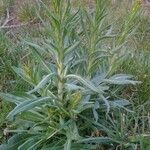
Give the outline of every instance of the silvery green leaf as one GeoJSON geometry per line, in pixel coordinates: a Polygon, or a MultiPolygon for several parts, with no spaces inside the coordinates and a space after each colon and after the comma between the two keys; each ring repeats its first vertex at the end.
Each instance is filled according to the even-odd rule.
{"type": "Polygon", "coordinates": [[[66,66],[72,62],[75,56],[73,55],[74,56],[69,55],[65,57],[64,64],[66,66]]]}
{"type": "Polygon", "coordinates": [[[129,112],[133,113],[134,111],[131,110],[125,107],[126,106],[130,105],[130,102],[128,100],[122,99],[123,100],[119,100],[111,101],[109,102],[111,106],[112,107],[117,108],[121,108],[129,112]]]}
{"type": "Polygon", "coordinates": [[[93,114],[96,122],[97,122],[99,117],[98,118],[98,114],[95,108],[93,108],[93,114]]]}
{"type": "Polygon", "coordinates": [[[115,105],[113,106],[119,106],[117,105],[124,106],[130,105],[130,102],[127,100],[124,99],[120,100],[116,100],[111,102],[115,105]]]}
{"type": "Polygon", "coordinates": [[[51,53],[51,54],[55,60],[57,59],[58,55],[57,48],[55,47],[54,46],[50,40],[46,40],[47,43],[44,43],[45,48],[46,47],[48,52],[51,53]]]}
{"type": "Polygon", "coordinates": [[[71,141],[72,140],[68,139],[65,144],[64,146],[64,150],[71,150],[71,141]]]}
{"type": "Polygon", "coordinates": [[[104,81],[102,80],[105,79],[106,75],[106,73],[97,73],[92,79],[91,81],[97,86],[104,81]]]}
{"type": "Polygon", "coordinates": [[[112,34],[113,28],[114,27],[110,26],[105,35],[106,36],[110,36],[112,34]]]}
{"type": "Polygon", "coordinates": [[[86,102],[88,103],[84,103],[79,106],[79,107],[75,110],[72,111],[76,113],[81,113],[83,111],[88,109],[92,109],[94,107],[94,103],[92,102],[86,102]]]}
{"type": "Polygon", "coordinates": [[[99,89],[105,91],[109,90],[109,86],[104,85],[100,85],[96,87],[99,89]]]}
{"type": "Polygon", "coordinates": [[[17,150],[20,145],[26,141],[29,137],[29,135],[27,134],[17,134],[13,136],[8,140],[7,144],[4,144],[0,145],[0,150],[17,150]]]}
{"type": "Polygon", "coordinates": [[[44,59],[41,54],[38,50],[41,50],[43,52],[46,50],[42,47],[34,43],[25,41],[25,43],[32,47],[32,50],[33,52],[41,63],[43,64],[43,68],[44,66],[48,73],[51,73],[51,71],[47,64],[46,64],[44,59]]]}
{"type": "Polygon", "coordinates": [[[104,144],[102,143],[106,144],[104,143],[110,143],[114,142],[119,143],[111,138],[107,137],[91,137],[89,138],[81,139],[81,140],[77,142],[82,143],[91,143],[104,144]]]}
{"type": "Polygon", "coordinates": [[[65,86],[66,89],[70,91],[79,90],[85,90],[83,87],[79,86],[76,85],[72,83],[73,84],[69,83],[66,83],[65,86]]]}
{"type": "Polygon", "coordinates": [[[91,95],[88,95],[84,97],[82,101],[84,103],[89,102],[90,101],[91,95]]]}
{"type": "Polygon", "coordinates": [[[92,82],[87,80],[88,79],[85,79],[80,76],[72,74],[68,75],[67,74],[66,78],[74,78],[90,89],[90,90],[95,92],[98,93],[103,93],[103,90],[99,88],[95,87],[95,86],[92,82]]]}
{"type": "Polygon", "coordinates": [[[39,82],[37,86],[34,87],[34,89],[28,92],[30,94],[35,92],[43,88],[44,88],[45,85],[50,82],[51,76],[55,74],[54,73],[50,73],[52,74],[47,75],[39,82]]]}
{"type": "Polygon", "coordinates": [[[37,137],[32,137],[34,138],[30,138],[23,143],[23,144],[18,147],[18,150],[24,150],[30,148],[34,143],[35,145],[36,140],[37,142],[37,137]]]}
{"type": "Polygon", "coordinates": [[[27,111],[34,108],[38,106],[40,106],[45,103],[49,101],[50,101],[51,98],[49,97],[42,97],[44,98],[39,98],[32,100],[27,100],[23,102],[18,105],[9,113],[7,117],[11,119],[17,114],[24,111],[27,111]]]}
{"type": "Polygon", "coordinates": [[[134,85],[139,83],[141,82],[137,81],[131,80],[132,76],[130,75],[122,74],[118,74],[116,75],[115,75],[109,78],[110,79],[105,79],[102,81],[110,84],[124,85],[127,84],[133,84],[134,85]]]}
{"type": "Polygon", "coordinates": [[[102,100],[105,104],[107,109],[107,113],[109,113],[110,109],[110,105],[108,100],[106,99],[108,98],[106,98],[102,95],[99,94],[100,100],[102,100]]]}
{"type": "Polygon", "coordinates": [[[31,80],[30,76],[27,75],[23,69],[15,67],[14,65],[12,68],[17,75],[19,76],[25,81],[31,85],[35,86],[34,85],[34,84],[31,80]]]}
{"type": "Polygon", "coordinates": [[[112,79],[119,79],[117,80],[125,79],[129,79],[134,77],[132,75],[122,74],[115,74],[117,75],[113,75],[113,76],[109,78],[112,79]]]}
{"type": "Polygon", "coordinates": [[[86,63],[87,60],[84,58],[80,59],[79,59],[74,62],[71,67],[75,67],[77,65],[84,63],[86,63]]]}
{"type": "Polygon", "coordinates": [[[69,53],[76,48],[77,48],[80,42],[78,41],[76,42],[72,45],[66,48],[65,51],[66,54],[69,53]]]}
{"type": "Polygon", "coordinates": [[[0,96],[3,100],[17,104],[18,104],[28,99],[27,97],[27,99],[13,95],[12,94],[0,93],[0,96]]]}
{"type": "Polygon", "coordinates": [[[99,102],[97,100],[95,103],[94,109],[98,109],[100,106],[99,102]]]}

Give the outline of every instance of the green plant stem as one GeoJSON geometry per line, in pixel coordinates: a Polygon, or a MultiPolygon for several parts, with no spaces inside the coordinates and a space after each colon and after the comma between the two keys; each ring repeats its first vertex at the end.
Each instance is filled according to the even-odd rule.
{"type": "MultiPolygon", "coordinates": [[[[63,66],[64,58],[64,50],[63,39],[63,35],[60,29],[58,32],[58,37],[59,41],[58,42],[59,46],[59,50],[58,65],[57,71],[58,75],[58,97],[59,101],[63,102],[61,101],[63,101],[63,96],[64,82],[64,64],[63,66]]],[[[60,19],[60,23],[61,25],[61,21],[60,19]]]]}
{"type": "Polygon", "coordinates": [[[63,101],[63,96],[64,82],[64,77],[63,64],[62,62],[59,63],[58,72],[58,99],[61,101],[63,101]]]}

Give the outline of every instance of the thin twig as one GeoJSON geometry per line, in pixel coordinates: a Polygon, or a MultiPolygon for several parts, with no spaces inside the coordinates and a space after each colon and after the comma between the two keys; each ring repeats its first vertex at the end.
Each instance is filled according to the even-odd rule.
{"type": "Polygon", "coordinates": [[[5,29],[16,28],[20,27],[25,26],[34,21],[35,20],[33,20],[29,22],[20,24],[12,25],[7,25],[8,23],[14,19],[15,18],[10,18],[10,13],[8,8],[7,7],[7,12],[5,21],[4,22],[0,27],[0,29],[5,29]]]}
{"type": "MultiPolygon", "coordinates": [[[[5,27],[8,23],[14,19],[15,18],[10,18],[10,13],[8,7],[7,9],[7,13],[6,18],[4,22],[1,26],[0,29],[5,27]]],[[[2,21],[3,20],[0,21],[1,23],[2,21]]]]}
{"type": "Polygon", "coordinates": [[[28,24],[29,24],[29,22],[27,23],[14,25],[6,26],[1,26],[0,29],[4,29],[15,28],[27,25],[28,24]]]}
{"type": "Polygon", "coordinates": [[[32,21],[24,23],[13,25],[5,26],[1,26],[0,29],[7,29],[16,28],[20,27],[25,26],[34,21],[33,19],[32,21]]]}
{"type": "Polygon", "coordinates": [[[7,9],[7,13],[6,18],[3,24],[2,23],[2,27],[6,25],[9,21],[10,19],[9,20],[10,17],[8,7],[7,9]]]}

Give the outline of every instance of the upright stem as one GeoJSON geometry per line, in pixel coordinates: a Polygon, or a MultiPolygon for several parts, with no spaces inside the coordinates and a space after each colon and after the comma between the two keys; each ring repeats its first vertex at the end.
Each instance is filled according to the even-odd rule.
{"type": "MultiPolygon", "coordinates": [[[[61,101],[63,101],[63,97],[64,91],[63,93],[64,87],[64,64],[63,66],[64,58],[64,47],[63,38],[63,34],[61,30],[61,28],[58,33],[58,43],[59,51],[58,66],[57,72],[58,74],[58,97],[59,101],[63,102],[61,101]]],[[[60,24],[62,23],[61,18],[61,14],[60,17],[60,24]]]]}
{"type": "Polygon", "coordinates": [[[58,66],[59,64],[58,68],[57,73],[58,71],[58,99],[61,101],[63,101],[63,96],[64,82],[64,77],[63,64],[64,63],[60,62],[59,62],[58,66]]]}
{"type": "Polygon", "coordinates": [[[88,58],[87,71],[87,79],[91,79],[91,67],[93,63],[93,57],[92,59],[91,54],[94,52],[95,48],[95,44],[96,46],[95,41],[95,35],[93,34],[93,30],[91,36],[89,43],[89,51],[88,58]]]}

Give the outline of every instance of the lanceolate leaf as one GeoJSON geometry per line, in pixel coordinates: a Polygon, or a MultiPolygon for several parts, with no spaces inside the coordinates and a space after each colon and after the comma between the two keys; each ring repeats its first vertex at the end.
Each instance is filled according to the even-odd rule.
{"type": "Polygon", "coordinates": [[[107,113],[109,113],[110,109],[110,105],[107,99],[107,97],[106,99],[103,95],[99,95],[99,97],[103,100],[105,104],[107,109],[107,113]]]}
{"type": "Polygon", "coordinates": [[[98,118],[98,114],[96,110],[96,109],[93,108],[93,114],[96,122],[97,122],[99,117],[98,118]]]}
{"type": "Polygon", "coordinates": [[[97,93],[101,93],[99,94],[103,93],[103,90],[100,89],[100,87],[98,88],[93,85],[93,83],[77,75],[71,74],[69,75],[67,75],[66,78],[72,78],[76,79],[80,82],[87,87],[92,91],[96,92],[97,93]]]}
{"type": "Polygon", "coordinates": [[[27,75],[23,69],[15,67],[14,65],[12,68],[18,76],[19,76],[25,81],[31,85],[35,86],[34,85],[32,81],[31,82],[30,76],[27,75]]]}
{"type": "Polygon", "coordinates": [[[17,104],[18,104],[26,100],[27,100],[27,99],[20,97],[12,95],[13,94],[0,93],[0,96],[3,100],[17,104]]]}
{"type": "Polygon", "coordinates": [[[94,106],[93,102],[85,102],[87,103],[80,104],[78,108],[75,110],[72,111],[78,114],[88,109],[92,109],[94,106]]]}
{"type": "Polygon", "coordinates": [[[9,113],[7,117],[10,118],[12,118],[17,114],[24,111],[27,111],[34,108],[38,106],[40,106],[45,103],[48,102],[50,102],[51,98],[49,97],[42,97],[44,98],[40,98],[32,100],[27,100],[23,102],[18,105],[9,113]]]}
{"type": "Polygon", "coordinates": [[[93,137],[89,138],[86,138],[79,141],[77,142],[82,143],[90,143],[93,144],[91,143],[96,144],[106,144],[115,143],[119,143],[119,142],[112,139],[113,138],[105,137],[93,137]]]}
{"type": "Polygon", "coordinates": [[[76,42],[71,46],[69,46],[69,47],[65,49],[66,54],[70,52],[76,48],[79,44],[81,42],[76,42]]]}
{"type": "Polygon", "coordinates": [[[83,87],[75,85],[76,84],[70,83],[66,83],[65,86],[66,89],[70,91],[81,90],[85,90],[83,87]]]}
{"type": "Polygon", "coordinates": [[[47,72],[51,73],[51,71],[47,64],[46,65],[45,61],[42,56],[38,51],[37,49],[41,50],[42,52],[45,51],[45,50],[38,45],[30,42],[25,41],[25,42],[34,49],[32,49],[34,53],[34,55],[35,53],[38,59],[43,65],[47,71],[47,72]]]}
{"type": "Polygon", "coordinates": [[[132,80],[131,79],[132,76],[123,74],[117,74],[119,75],[115,75],[108,79],[104,79],[103,81],[110,84],[117,84],[119,85],[132,84],[134,85],[139,83],[141,82],[132,80]]]}
{"type": "Polygon", "coordinates": [[[4,144],[0,145],[0,150],[17,150],[19,146],[20,145],[24,143],[31,135],[25,134],[17,134],[13,136],[9,139],[7,144],[4,144]]]}
{"type": "Polygon", "coordinates": [[[119,108],[121,108],[131,113],[135,112],[125,107],[131,104],[130,103],[130,102],[126,100],[122,99],[123,100],[117,100],[109,102],[111,106],[112,107],[121,109],[119,108]]]}
{"type": "Polygon", "coordinates": [[[120,100],[116,100],[111,102],[116,106],[125,106],[130,105],[130,102],[127,100],[124,99],[120,100]]]}
{"type": "Polygon", "coordinates": [[[41,144],[43,140],[42,137],[40,140],[39,138],[37,142],[36,142],[27,149],[29,150],[38,149],[41,144]]]}
{"type": "Polygon", "coordinates": [[[56,47],[52,44],[50,40],[47,40],[43,43],[48,52],[50,53],[53,60],[56,61],[58,57],[58,51],[57,47],[56,47]]]}
{"type": "Polygon", "coordinates": [[[33,145],[34,145],[37,140],[37,137],[33,138],[35,137],[31,138],[28,139],[30,140],[28,140],[18,147],[18,150],[23,150],[28,149],[33,145]]]}
{"type": "Polygon", "coordinates": [[[39,82],[37,86],[34,86],[36,87],[32,90],[28,92],[30,94],[35,92],[45,87],[45,86],[50,80],[52,75],[54,75],[54,73],[50,73],[52,74],[47,75],[39,82]]]}
{"type": "Polygon", "coordinates": [[[71,150],[71,141],[72,140],[68,139],[65,144],[64,146],[64,150],[71,150]]]}

